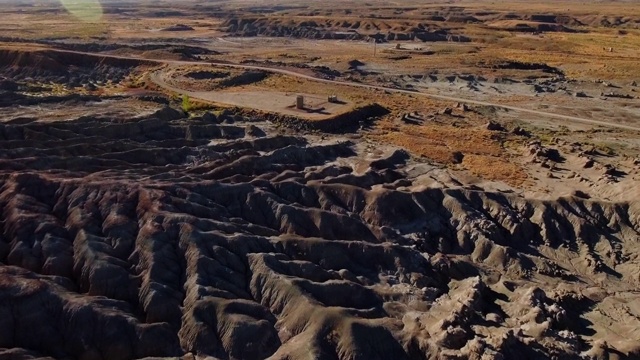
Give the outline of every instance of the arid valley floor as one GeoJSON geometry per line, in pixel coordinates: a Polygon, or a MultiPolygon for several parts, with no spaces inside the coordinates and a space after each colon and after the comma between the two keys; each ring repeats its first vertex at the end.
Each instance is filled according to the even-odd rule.
{"type": "Polygon", "coordinates": [[[0,359],[149,359],[416,359],[640,359],[640,4],[635,1],[354,1],[63,1],[25,0],[0,4],[0,359]]]}

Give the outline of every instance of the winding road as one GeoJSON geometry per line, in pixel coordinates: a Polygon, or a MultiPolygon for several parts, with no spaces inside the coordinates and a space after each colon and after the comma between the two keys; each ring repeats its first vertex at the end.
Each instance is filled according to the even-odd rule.
{"type": "MultiPolygon", "coordinates": [[[[83,55],[117,59],[144,61],[160,64],[175,65],[210,65],[214,67],[221,67],[234,68],[248,70],[257,70],[280,74],[323,83],[332,84],[398,93],[408,94],[416,96],[422,96],[434,99],[484,106],[489,106],[524,113],[555,119],[607,127],[617,128],[635,131],[640,131],[640,126],[634,126],[621,124],[553,113],[502,104],[443,95],[433,94],[355,82],[326,79],[304,74],[290,70],[278,68],[262,66],[240,64],[221,62],[199,61],[172,60],[166,59],[152,59],[130,56],[112,55],[100,53],[84,52],[65,50],[47,48],[47,50],[83,55]]],[[[166,84],[162,82],[156,82],[157,85],[166,88],[166,84]]],[[[172,88],[170,90],[176,92],[176,88],[172,88]]]]}
{"type": "MultiPolygon", "coordinates": [[[[502,104],[443,95],[434,94],[367,84],[355,82],[325,79],[299,73],[294,71],[283,69],[250,65],[221,63],[215,62],[208,62],[204,64],[210,64],[217,67],[225,67],[238,68],[250,70],[259,70],[286,75],[319,82],[357,87],[361,88],[422,96],[434,99],[477,105],[490,106],[519,112],[532,114],[546,117],[601,126],[621,128],[627,130],[640,131],[640,127],[595,120],[572,116],[546,112],[502,104]]],[[[202,65],[202,63],[195,62],[193,63],[202,65]]]]}

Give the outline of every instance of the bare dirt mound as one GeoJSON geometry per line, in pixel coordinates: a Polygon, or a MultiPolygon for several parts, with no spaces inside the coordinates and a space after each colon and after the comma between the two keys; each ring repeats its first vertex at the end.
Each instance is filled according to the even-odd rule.
{"type": "Polygon", "coordinates": [[[539,71],[545,73],[563,77],[564,75],[563,71],[559,68],[551,66],[547,64],[541,63],[530,63],[517,61],[507,60],[502,61],[496,59],[495,61],[488,63],[479,63],[478,65],[482,67],[487,67],[495,69],[509,69],[522,70],[539,71]]]}
{"type": "Polygon", "coordinates": [[[186,31],[194,31],[194,28],[188,25],[182,24],[177,24],[161,29],[161,31],[175,32],[186,31]]]}
{"type": "Polygon", "coordinates": [[[183,70],[171,71],[167,77],[171,84],[179,88],[197,89],[201,91],[211,91],[248,85],[257,84],[269,77],[269,73],[257,70],[237,71],[213,71],[205,69],[203,70],[183,70]]]}
{"type": "Polygon", "coordinates": [[[219,88],[242,86],[257,83],[265,79],[269,76],[269,73],[262,71],[247,71],[240,74],[226,78],[222,80],[217,84],[219,88]]]}
{"type": "Polygon", "coordinates": [[[206,355],[222,359],[319,359],[554,358],[637,358],[640,354],[640,310],[638,306],[640,205],[599,203],[573,198],[538,203],[517,196],[460,189],[412,189],[403,169],[408,154],[399,151],[372,159],[353,142],[268,134],[256,139],[256,128],[268,126],[263,121],[236,118],[233,125],[217,124],[233,114],[227,113],[186,120],[180,111],[167,108],[150,117],[122,120],[88,118],[47,124],[37,122],[0,124],[0,356],[11,358],[41,357],[127,359],[157,356],[206,355]]]}
{"type": "Polygon", "coordinates": [[[186,77],[197,80],[201,80],[218,79],[225,78],[230,76],[230,72],[214,71],[193,71],[186,74],[185,75],[186,77]]]}

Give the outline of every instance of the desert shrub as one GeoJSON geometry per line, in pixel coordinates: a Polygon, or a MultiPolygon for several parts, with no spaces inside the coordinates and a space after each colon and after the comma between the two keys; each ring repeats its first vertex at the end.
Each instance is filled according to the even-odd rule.
{"type": "Polygon", "coordinates": [[[182,109],[184,112],[188,112],[192,110],[193,105],[192,104],[189,96],[185,94],[185,95],[182,96],[182,106],[181,104],[182,109]]]}

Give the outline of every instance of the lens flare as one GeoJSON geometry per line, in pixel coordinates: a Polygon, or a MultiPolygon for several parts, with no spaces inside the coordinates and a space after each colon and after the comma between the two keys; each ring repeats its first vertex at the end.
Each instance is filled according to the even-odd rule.
{"type": "Polygon", "coordinates": [[[94,22],[98,21],[102,18],[103,12],[102,7],[99,0],[60,0],[62,4],[69,13],[80,20],[86,22],[94,22]]]}

